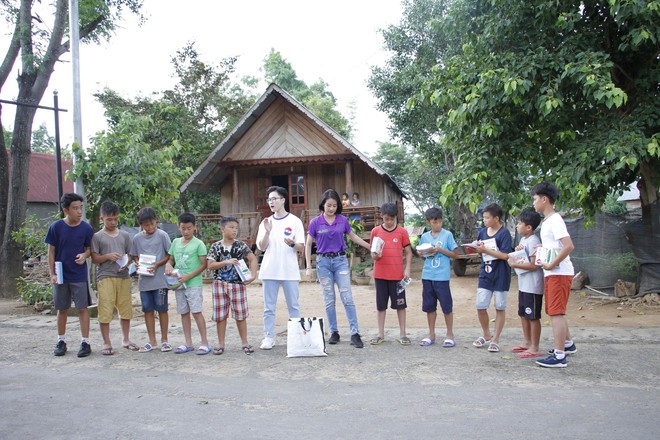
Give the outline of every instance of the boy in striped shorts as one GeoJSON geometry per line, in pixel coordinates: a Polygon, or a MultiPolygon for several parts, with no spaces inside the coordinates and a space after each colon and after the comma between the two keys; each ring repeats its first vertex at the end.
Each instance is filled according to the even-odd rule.
{"type": "Polygon", "coordinates": [[[254,351],[247,338],[247,324],[246,319],[248,315],[247,290],[246,286],[255,280],[257,269],[257,260],[253,252],[244,242],[236,240],[239,230],[239,224],[237,219],[233,217],[224,217],[220,225],[223,238],[212,245],[207,256],[208,264],[207,268],[214,271],[214,278],[212,287],[213,313],[212,319],[217,322],[218,346],[213,349],[213,354],[220,355],[224,353],[227,318],[231,307],[232,315],[235,320],[242,343],[242,349],[246,354],[250,354],[254,351]],[[244,282],[239,273],[240,269],[239,265],[241,260],[247,260],[250,273],[244,282]]]}

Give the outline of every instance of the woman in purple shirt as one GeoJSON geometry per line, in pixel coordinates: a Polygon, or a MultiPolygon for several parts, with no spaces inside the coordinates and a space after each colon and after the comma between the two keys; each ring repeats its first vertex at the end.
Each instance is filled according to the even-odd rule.
{"type": "Polygon", "coordinates": [[[312,243],[316,240],[317,266],[317,275],[323,290],[326,311],[331,333],[329,344],[338,344],[340,337],[338,330],[335,303],[335,282],[345,309],[351,332],[351,344],[358,348],[364,348],[359,332],[356,308],[352,296],[350,270],[346,254],[346,246],[344,235],[348,236],[352,241],[370,250],[370,245],[353,232],[347,219],[341,215],[342,207],[340,196],[335,190],[329,189],[323,193],[319,206],[321,214],[310,221],[305,249],[307,273],[307,277],[311,280],[311,259],[312,243]]]}

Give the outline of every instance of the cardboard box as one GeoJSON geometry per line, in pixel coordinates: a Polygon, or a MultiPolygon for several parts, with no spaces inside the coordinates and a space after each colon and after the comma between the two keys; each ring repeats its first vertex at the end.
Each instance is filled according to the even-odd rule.
{"type": "Polygon", "coordinates": [[[374,237],[374,238],[371,244],[371,251],[372,253],[381,254],[385,244],[384,240],[379,237],[374,237]]]}
{"type": "Polygon", "coordinates": [[[56,284],[60,284],[58,285],[64,284],[63,275],[63,271],[62,262],[56,261],[54,264],[55,274],[57,279],[56,284]]]}

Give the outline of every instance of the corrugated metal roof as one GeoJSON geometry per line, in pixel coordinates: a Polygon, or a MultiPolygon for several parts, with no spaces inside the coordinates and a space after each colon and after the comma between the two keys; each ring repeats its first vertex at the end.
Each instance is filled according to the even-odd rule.
{"type": "MultiPolygon", "coordinates": [[[[186,182],[180,187],[181,191],[188,189],[192,191],[208,191],[218,189],[221,184],[229,177],[228,170],[222,168],[217,172],[218,162],[222,161],[231,150],[242,137],[277,98],[281,97],[298,109],[324,131],[386,180],[396,191],[405,196],[394,180],[381,168],[344,138],[289,94],[273,82],[268,88],[264,94],[257,100],[225,138],[211,153],[203,163],[197,168],[186,182]],[[211,176],[212,182],[206,182],[211,176]]],[[[276,163],[277,159],[273,159],[263,163],[276,163]]],[[[287,158],[282,161],[292,162],[292,158],[287,158]]],[[[306,161],[305,157],[301,157],[300,162],[306,161]]]]}
{"type": "MultiPolygon", "coordinates": [[[[57,181],[56,158],[54,154],[32,152],[30,156],[27,202],[39,202],[58,203],[58,190],[57,181]]],[[[61,158],[62,174],[72,168],[72,160],[61,158]]],[[[73,182],[65,179],[63,182],[63,192],[74,192],[73,182]]],[[[7,151],[8,159],[11,152],[7,151]]]]}

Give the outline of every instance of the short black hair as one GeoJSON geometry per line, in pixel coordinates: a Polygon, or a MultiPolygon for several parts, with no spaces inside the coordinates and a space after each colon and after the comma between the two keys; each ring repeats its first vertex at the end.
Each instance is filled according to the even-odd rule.
{"type": "Polygon", "coordinates": [[[139,211],[137,215],[138,220],[138,224],[142,224],[142,223],[154,220],[157,220],[157,216],[155,212],[152,208],[148,207],[144,207],[139,210],[139,211]]]}
{"type": "Polygon", "coordinates": [[[425,218],[428,221],[435,219],[443,219],[443,213],[441,209],[437,207],[433,207],[428,209],[424,212],[425,218]]]}
{"type": "Polygon", "coordinates": [[[387,202],[382,205],[380,209],[381,213],[381,215],[387,215],[393,217],[397,217],[398,215],[398,210],[396,204],[391,202],[387,202]]]}
{"type": "Polygon", "coordinates": [[[100,214],[103,215],[118,215],[119,213],[119,206],[115,203],[111,201],[104,201],[101,205],[100,210],[100,214]]]}
{"type": "Polygon", "coordinates": [[[519,217],[519,221],[527,225],[532,227],[532,231],[536,230],[539,225],[541,221],[541,217],[539,213],[532,209],[527,209],[522,211],[519,217]]]}
{"type": "Polygon", "coordinates": [[[322,195],[321,199],[319,203],[319,211],[322,212],[324,211],[324,205],[328,199],[334,199],[337,203],[337,207],[336,214],[338,215],[342,213],[342,204],[338,193],[333,189],[327,189],[322,195]]]}
{"type": "Polygon", "coordinates": [[[237,218],[232,216],[224,216],[220,222],[220,227],[224,227],[226,225],[231,222],[235,222],[235,223],[239,224],[239,222],[237,218]]]}
{"type": "Polygon", "coordinates": [[[61,208],[64,209],[68,209],[72,202],[77,201],[84,202],[84,197],[76,193],[64,193],[61,198],[60,200],[61,208]]]}
{"type": "Polygon", "coordinates": [[[287,198],[288,200],[288,192],[285,188],[278,186],[270,186],[266,191],[266,196],[267,196],[272,192],[276,192],[282,197],[286,200],[287,198]]]}
{"type": "Polygon", "coordinates": [[[358,192],[353,192],[353,196],[357,196],[359,199],[359,195],[360,196],[358,192]]]}
{"type": "Polygon", "coordinates": [[[341,197],[346,196],[346,198],[350,198],[349,194],[346,192],[345,192],[341,195],[343,196],[341,197]]]}
{"type": "Polygon", "coordinates": [[[186,212],[178,216],[178,223],[181,224],[190,223],[194,225],[196,224],[196,219],[194,215],[192,213],[186,212]]]}
{"type": "Polygon", "coordinates": [[[487,212],[492,216],[494,217],[498,217],[501,221],[503,217],[503,211],[501,207],[496,203],[491,203],[484,208],[482,212],[484,213],[487,212]]]}
{"type": "Polygon", "coordinates": [[[546,182],[541,182],[533,187],[532,191],[532,195],[544,196],[548,197],[551,204],[554,204],[557,199],[558,193],[557,187],[554,184],[546,182]]]}

